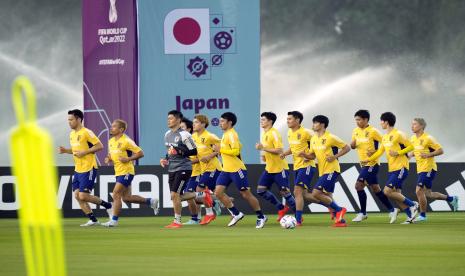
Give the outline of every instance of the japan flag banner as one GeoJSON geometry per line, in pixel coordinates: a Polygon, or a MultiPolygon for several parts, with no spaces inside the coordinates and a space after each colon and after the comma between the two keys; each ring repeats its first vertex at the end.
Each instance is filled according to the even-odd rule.
{"type": "Polygon", "coordinates": [[[173,10],[166,15],[164,22],[164,46],[165,54],[210,54],[210,37],[209,14],[209,9],[201,8],[203,9],[177,9],[173,10]]]}

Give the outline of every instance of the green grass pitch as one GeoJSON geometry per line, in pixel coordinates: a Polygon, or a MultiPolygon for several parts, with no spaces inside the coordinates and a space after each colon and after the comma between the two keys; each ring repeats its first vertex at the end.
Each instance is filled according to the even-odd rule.
{"type": "MultiPolygon", "coordinates": [[[[358,224],[352,223],[346,228],[333,228],[328,214],[306,214],[303,228],[283,230],[276,221],[276,215],[271,215],[265,229],[255,230],[255,216],[249,215],[234,228],[225,227],[230,217],[222,216],[207,226],[186,226],[181,229],[162,229],[172,219],[168,217],[149,217],[143,218],[121,217],[119,227],[109,229],[102,227],[83,228],[78,225],[85,222],[85,218],[64,220],[65,241],[68,275],[90,276],[96,275],[242,275],[435,275],[465,275],[465,213],[429,213],[429,222],[411,225],[388,224],[387,214],[369,214],[368,220],[358,224]]],[[[0,275],[25,275],[24,262],[17,220],[1,219],[0,224],[0,275]]],[[[398,223],[402,221],[406,215],[400,215],[398,223]]],[[[355,214],[347,214],[349,221],[355,214]]]]}

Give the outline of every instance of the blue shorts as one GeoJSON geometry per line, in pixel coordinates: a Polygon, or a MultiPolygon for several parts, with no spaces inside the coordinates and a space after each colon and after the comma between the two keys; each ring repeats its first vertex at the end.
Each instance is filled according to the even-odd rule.
{"type": "Polygon", "coordinates": [[[313,177],[316,173],[317,172],[316,168],[312,166],[308,166],[308,167],[299,169],[294,172],[295,174],[295,180],[294,182],[295,186],[299,186],[309,190],[311,189],[311,181],[313,177]]]}
{"type": "Polygon", "coordinates": [[[362,167],[359,175],[357,180],[364,183],[366,182],[369,185],[375,184],[379,184],[377,176],[379,169],[379,165],[377,164],[373,166],[364,166],[362,167]]]}
{"type": "Polygon", "coordinates": [[[290,188],[289,181],[289,172],[288,170],[284,170],[278,173],[270,173],[266,171],[263,172],[258,182],[258,186],[262,186],[267,187],[269,190],[274,182],[277,184],[280,190],[287,190],[290,188]]]}
{"type": "Polygon", "coordinates": [[[247,177],[247,170],[240,170],[237,172],[221,172],[216,182],[216,185],[226,186],[226,187],[232,182],[234,182],[237,188],[241,191],[247,190],[249,189],[249,185],[247,177]]]}
{"type": "Polygon", "coordinates": [[[322,191],[326,193],[333,193],[335,188],[335,184],[338,178],[339,174],[338,172],[332,172],[334,173],[325,174],[319,177],[319,178],[316,184],[315,189],[321,190],[322,191]]]}
{"type": "Polygon", "coordinates": [[[129,187],[131,184],[134,177],[134,175],[130,174],[124,174],[126,175],[122,175],[116,176],[116,182],[119,183],[120,183],[126,187],[129,187]]]}
{"type": "Polygon", "coordinates": [[[222,171],[215,170],[211,172],[205,172],[201,175],[198,186],[202,188],[206,188],[207,187],[212,191],[214,191],[215,190],[216,182],[221,172],[222,171]]]}
{"type": "Polygon", "coordinates": [[[195,192],[197,187],[199,183],[200,177],[202,176],[198,175],[196,176],[191,176],[185,187],[184,191],[187,192],[195,192]]]}
{"type": "Polygon", "coordinates": [[[418,174],[418,177],[417,186],[421,187],[425,187],[428,189],[432,189],[432,182],[434,179],[436,175],[436,171],[434,170],[433,170],[429,172],[422,172],[418,174]]]}
{"type": "Polygon", "coordinates": [[[388,177],[387,187],[395,189],[402,189],[402,185],[405,179],[407,178],[408,174],[408,170],[404,168],[400,169],[402,170],[392,171],[394,172],[389,172],[388,177]]]}
{"type": "Polygon", "coordinates": [[[97,169],[93,169],[84,173],[79,173],[75,172],[72,179],[72,189],[74,192],[77,188],[81,192],[91,193],[94,188],[94,186],[97,174],[97,169]]]}

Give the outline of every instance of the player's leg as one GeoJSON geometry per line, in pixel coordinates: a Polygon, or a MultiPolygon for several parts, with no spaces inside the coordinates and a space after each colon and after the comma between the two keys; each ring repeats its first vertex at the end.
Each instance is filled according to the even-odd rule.
{"type": "Polygon", "coordinates": [[[264,171],[261,176],[258,182],[257,189],[257,194],[264,199],[269,202],[276,207],[279,212],[285,208],[283,204],[281,202],[270,190],[271,187],[274,181],[273,174],[271,174],[266,171],[264,171]]]}
{"type": "Polygon", "coordinates": [[[234,226],[234,225],[244,217],[244,214],[237,209],[230,198],[225,192],[225,191],[227,187],[232,181],[231,175],[234,173],[225,172],[221,172],[217,180],[215,191],[215,195],[223,204],[228,210],[230,213],[232,217],[231,221],[228,223],[228,227],[234,226]]]}
{"type": "Polygon", "coordinates": [[[334,173],[325,174],[320,177],[315,187],[311,193],[327,207],[335,211],[336,212],[335,223],[343,222],[343,218],[347,210],[343,207],[340,207],[333,199],[329,194],[331,194],[334,192],[335,184],[339,175],[340,174],[336,172],[332,172],[334,173]]]}
{"type": "Polygon", "coordinates": [[[365,190],[367,177],[369,173],[370,168],[373,168],[369,166],[363,166],[361,169],[360,173],[355,184],[355,189],[356,189],[359,201],[360,211],[357,215],[352,221],[355,222],[360,222],[366,219],[367,219],[366,206],[367,208],[367,195],[365,190]]]}
{"type": "Polygon", "coordinates": [[[94,187],[96,177],[97,177],[97,169],[93,169],[88,172],[81,174],[80,186],[80,190],[79,197],[81,201],[92,203],[103,206],[107,211],[108,215],[111,216],[111,212],[112,204],[103,200],[100,198],[91,194],[92,191],[94,187]]]}
{"type": "Polygon", "coordinates": [[[296,210],[296,203],[295,199],[290,190],[289,177],[289,171],[287,170],[283,170],[282,172],[274,175],[274,181],[278,186],[280,193],[281,196],[285,198],[286,202],[286,205],[290,207],[293,211],[295,214],[296,210]]]}
{"type": "Polygon", "coordinates": [[[247,175],[247,170],[240,170],[232,175],[232,179],[235,184],[241,195],[248,203],[256,213],[257,216],[256,229],[263,228],[268,218],[262,213],[260,205],[258,200],[251,192],[249,186],[247,175]]]}
{"type": "MultiPolygon", "coordinates": [[[[190,212],[191,216],[190,220],[187,222],[182,224],[191,225],[199,224],[199,213],[200,209],[194,198],[191,199],[187,200],[188,208],[190,212]]],[[[200,177],[201,176],[191,176],[188,182],[184,191],[184,196],[188,193],[192,193],[196,192],[200,177]]]]}
{"type": "Polygon", "coordinates": [[[173,203],[174,214],[174,218],[173,222],[164,228],[178,228],[182,227],[181,220],[182,205],[181,204],[183,192],[186,184],[190,177],[190,171],[179,171],[175,172],[171,172],[169,177],[170,191],[171,199],[173,203]]]}
{"type": "Polygon", "coordinates": [[[426,215],[427,203],[426,190],[425,186],[421,183],[418,183],[416,187],[416,194],[419,205],[420,212],[420,216],[418,216],[415,220],[415,222],[419,222],[426,221],[426,215]]]}

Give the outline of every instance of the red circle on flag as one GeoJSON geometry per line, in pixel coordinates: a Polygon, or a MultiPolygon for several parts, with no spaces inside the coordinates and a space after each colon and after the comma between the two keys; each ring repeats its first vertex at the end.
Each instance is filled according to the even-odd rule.
{"type": "Polygon", "coordinates": [[[176,40],[180,43],[185,45],[189,45],[193,44],[200,38],[201,32],[201,28],[199,24],[196,20],[193,19],[188,17],[186,17],[179,19],[174,25],[173,29],[173,33],[176,40]]]}

